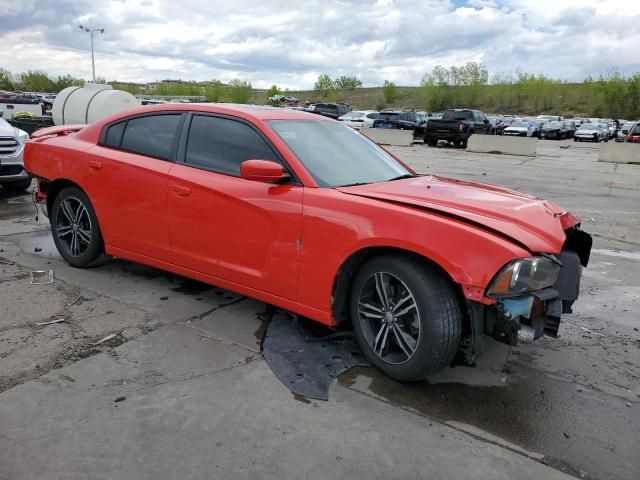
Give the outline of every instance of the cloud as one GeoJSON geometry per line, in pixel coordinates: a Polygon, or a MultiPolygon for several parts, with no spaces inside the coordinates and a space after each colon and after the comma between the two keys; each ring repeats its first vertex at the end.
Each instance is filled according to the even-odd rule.
{"type": "Polygon", "coordinates": [[[360,1],[332,0],[209,1],[203,0],[50,0],[46,2],[31,0],[0,0],[0,41],[0,66],[16,72],[38,69],[54,74],[68,74],[90,78],[89,35],[78,28],[79,23],[106,30],[95,38],[97,75],[110,79],[145,82],[169,77],[198,80],[244,78],[261,88],[275,83],[288,88],[310,88],[319,73],[357,75],[367,86],[380,85],[386,78],[402,85],[417,85],[423,74],[439,64],[446,66],[480,60],[493,72],[522,70],[575,81],[616,68],[626,75],[640,70],[636,45],[640,44],[640,3],[611,0],[581,0],[580,4],[564,0],[364,0],[360,1]]]}

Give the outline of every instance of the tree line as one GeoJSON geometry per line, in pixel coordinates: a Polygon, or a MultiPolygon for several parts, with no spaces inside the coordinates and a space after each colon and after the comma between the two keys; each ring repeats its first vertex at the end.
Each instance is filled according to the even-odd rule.
{"type": "MultiPolygon", "coordinates": [[[[103,78],[96,78],[97,83],[109,84],[115,89],[123,90],[136,95],[143,95],[199,97],[205,97],[208,102],[216,102],[247,103],[253,94],[252,86],[250,82],[238,79],[225,83],[215,79],[207,82],[201,82],[157,83],[151,90],[139,84],[113,81],[107,81],[103,78]]],[[[15,74],[5,69],[0,69],[0,90],[26,92],[38,92],[57,93],[67,87],[84,85],[85,80],[70,75],[60,76],[51,76],[41,71],[31,71],[15,74]]]]}
{"type": "MultiPolygon", "coordinates": [[[[439,111],[449,108],[476,108],[491,112],[515,112],[525,114],[536,114],[548,112],[566,112],[595,117],[622,118],[633,119],[640,118],[640,72],[627,77],[614,70],[595,78],[586,78],[582,83],[571,83],[539,74],[534,74],[521,71],[490,73],[484,65],[473,61],[461,66],[437,66],[423,76],[419,86],[420,95],[412,98],[412,104],[403,107],[439,111]]],[[[115,88],[127,91],[135,95],[182,96],[203,97],[210,102],[246,103],[256,97],[250,82],[240,79],[224,83],[216,79],[206,82],[157,83],[151,90],[137,84],[98,79],[102,83],[109,83],[115,88]]],[[[15,74],[0,68],[0,90],[49,92],[56,93],[67,87],[84,84],[84,80],[70,75],[51,76],[41,71],[31,71],[15,74]]],[[[348,101],[350,95],[362,87],[362,83],[357,77],[344,75],[333,79],[327,74],[321,74],[314,85],[313,94],[317,100],[334,101],[348,101]]],[[[393,81],[385,80],[374,106],[379,109],[392,106],[399,96],[399,88],[393,81]]],[[[267,91],[267,98],[284,93],[276,84],[267,91]]]]}
{"type": "Polygon", "coordinates": [[[498,112],[516,111],[521,113],[536,114],[547,112],[570,112],[597,117],[635,119],[640,118],[640,72],[626,77],[615,70],[610,71],[596,79],[588,77],[581,83],[570,83],[540,74],[538,75],[520,71],[496,73],[492,76],[484,65],[470,62],[463,66],[453,66],[449,67],[437,66],[429,73],[425,74],[421,81],[421,90],[425,108],[432,111],[441,111],[447,108],[483,108],[498,112]]]}

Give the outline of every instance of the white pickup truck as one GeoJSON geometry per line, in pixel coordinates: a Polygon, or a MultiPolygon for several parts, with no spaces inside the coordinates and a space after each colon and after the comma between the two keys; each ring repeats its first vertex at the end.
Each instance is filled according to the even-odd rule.
{"type": "Polygon", "coordinates": [[[0,117],[0,187],[4,189],[19,190],[25,190],[31,185],[31,176],[25,171],[23,160],[24,144],[29,138],[29,134],[22,130],[14,127],[0,117]]]}

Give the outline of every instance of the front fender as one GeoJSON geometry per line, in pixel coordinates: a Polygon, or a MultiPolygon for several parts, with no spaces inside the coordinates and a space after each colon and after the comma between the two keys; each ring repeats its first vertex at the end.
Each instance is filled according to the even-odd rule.
{"type": "Polygon", "coordinates": [[[306,189],[304,197],[302,247],[300,258],[298,301],[323,311],[330,311],[332,289],[336,275],[346,260],[363,250],[374,247],[389,247],[417,254],[437,264],[458,284],[476,289],[475,294],[486,287],[500,268],[513,259],[530,256],[530,252],[502,237],[474,226],[440,215],[406,207],[341,193],[331,189],[306,189]]]}

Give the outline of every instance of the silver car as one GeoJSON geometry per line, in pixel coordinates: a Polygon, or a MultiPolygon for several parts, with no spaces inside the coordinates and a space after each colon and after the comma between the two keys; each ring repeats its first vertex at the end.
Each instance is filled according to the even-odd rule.
{"type": "Polygon", "coordinates": [[[606,124],[594,123],[584,123],[574,132],[573,137],[575,142],[589,141],[597,143],[603,141],[608,141],[608,127],[606,124]]]}
{"type": "Polygon", "coordinates": [[[31,176],[24,170],[23,155],[25,142],[29,139],[28,133],[24,131],[14,127],[0,117],[0,186],[5,189],[18,190],[25,190],[31,185],[31,176]]]}

